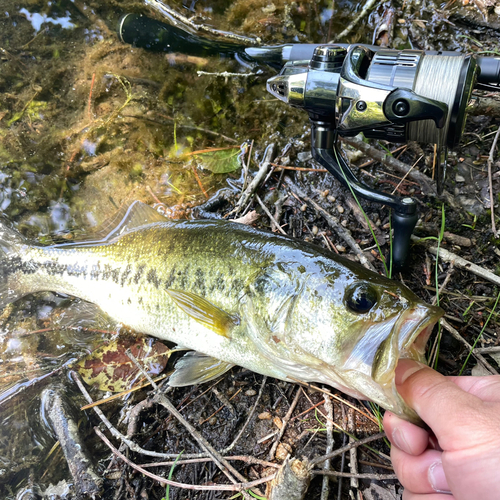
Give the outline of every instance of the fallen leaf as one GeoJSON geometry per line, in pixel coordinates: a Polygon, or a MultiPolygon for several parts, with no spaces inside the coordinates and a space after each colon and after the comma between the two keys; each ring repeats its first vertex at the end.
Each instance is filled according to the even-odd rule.
{"type": "Polygon", "coordinates": [[[217,150],[194,154],[199,162],[199,166],[216,174],[229,173],[241,168],[242,163],[241,161],[242,151],[238,148],[233,148],[231,149],[217,150]]]}
{"type": "Polygon", "coordinates": [[[121,392],[130,388],[142,375],[140,371],[125,352],[128,348],[144,369],[149,375],[154,376],[162,372],[168,361],[171,351],[164,344],[154,339],[145,337],[140,339],[117,339],[102,347],[97,349],[76,364],[77,368],[84,381],[90,385],[95,385],[102,391],[121,392]]]}

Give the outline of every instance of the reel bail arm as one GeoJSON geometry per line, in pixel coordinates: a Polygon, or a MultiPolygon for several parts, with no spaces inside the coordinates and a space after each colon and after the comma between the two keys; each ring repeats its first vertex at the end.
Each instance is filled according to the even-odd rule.
{"type": "Polygon", "coordinates": [[[370,188],[359,181],[344,158],[337,144],[337,130],[334,123],[317,120],[310,116],[312,143],[312,157],[331,173],[345,186],[351,189],[354,194],[370,201],[386,205],[392,208],[392,225],[394,232],[392,246],[392,254],[393,270],[397,272],[403,269],[409,251],[411,235],[418,219],[416,202],[410,197],[400,198],[370,188]]]}

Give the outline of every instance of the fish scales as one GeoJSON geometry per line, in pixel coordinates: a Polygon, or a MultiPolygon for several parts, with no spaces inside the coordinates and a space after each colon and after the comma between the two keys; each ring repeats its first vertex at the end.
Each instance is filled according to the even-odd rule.
{"type": "Polygon", "coordinates": [[[418,421],[417,417],[397,393],[394,382],[394,369],[400,356],[423,360],[424,347],[433,325],[442,313],[441,309],[425,304],[403,285],[368,271],[357,264],[338,257],[324,249],[279,235],[263,232],[240,224],[223,221],[167,221],[147,206],[136,202],[106,236],[100,239],[42,247],[28,244],[19,234],[0,225],[0,274],[3,278],[0,288],[0,307],[28,293],[47,290],[73,295],[93,303],[114,319],[136,330],[199,352],[206,356],[186,355],[178,364],[171,383],[177,385],[207,380],[237,365],[281,379],[328,383],[358,397],[369,398],[409,420],[418,421]]]}

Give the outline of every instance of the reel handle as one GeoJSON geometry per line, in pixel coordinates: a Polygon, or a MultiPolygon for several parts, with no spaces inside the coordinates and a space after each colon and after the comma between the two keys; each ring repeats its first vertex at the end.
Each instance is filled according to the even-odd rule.
{"type": "MultiPolygon", "coordinates": [[[[418,219],[418,215],[416,212],[413,214],[404,214],[394,210],[392,214],[392,227],[394,231],[394,235],[392,245],[392,252],[393,272],[397,272],[402,271],[408,254],[412,233],[418,219]]],[[[403,198],[401,201],[409,200],[414,203],[410,198],[403,198]]]]}

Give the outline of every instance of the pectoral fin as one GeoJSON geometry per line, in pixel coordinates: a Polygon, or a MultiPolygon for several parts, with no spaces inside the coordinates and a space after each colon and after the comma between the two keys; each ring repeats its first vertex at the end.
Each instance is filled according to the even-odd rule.
{"type": "Polygon", "coordinates": [[[168,289],[167,292],[177,305],[188,315],[192,318],[208,328],[212,329],[216,333],[230,339],[230,333],[232,328],[240,323],[239,316],[232,315],[221,309],[197,294],[185,291],[168,289]]]}
{"type": "Polygon", "coordinates": [[[197,352],[189,352],[176,363],[174,373],[170,376],[169,385],[175,387],[179,387],[203,383],[213,379],[225,373],[235,365],[197,352]]]}

